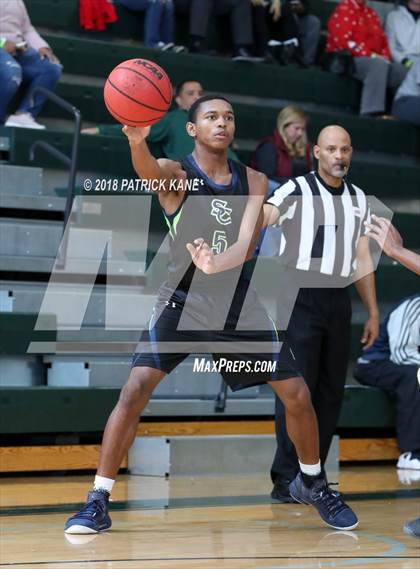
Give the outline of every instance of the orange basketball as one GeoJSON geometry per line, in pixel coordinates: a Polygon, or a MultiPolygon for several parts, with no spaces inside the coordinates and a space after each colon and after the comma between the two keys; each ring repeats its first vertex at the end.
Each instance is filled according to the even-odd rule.
{"type": "Polygon", "coordinates": [[[149,126],[160,120],[162,116],[166,114],[172,102],[172,85],[165,71],[153,61],[142,59],[132,59],[123,62],[113,69],[106,81],[104,89],[104,100],[107,108],[114,118],[124,125],[139,127],[149,126]]]}

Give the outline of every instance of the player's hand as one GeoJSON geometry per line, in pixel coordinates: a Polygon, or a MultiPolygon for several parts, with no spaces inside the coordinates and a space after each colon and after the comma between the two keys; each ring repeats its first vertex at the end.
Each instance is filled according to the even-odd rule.
{"type": "Polygon", "coordinates": [[[268,4],[267,0],[251,0],[252,5],[257,7],[260,6],[264,7],[268,5],[268,4]]]}
{"type": "Polygon", "coordinates": [[[144,127],[131,127],[126,125],[122,128],[122,132],[127,136],[129,143],[134,145],[139,144],[146,139],[150,132],[150,126],[144,127]]]}
{"type": "Polygon", "coordinates": [[[272,18],[274,22],[278,21],[281,16],[281,0],[272,0],[269,10],[269,12],[272,16],[272,18]]]}
{"type": "Polygon", "coordinates": [[[188,243],[187,242],[186,247],[190,254],[192,260],[196,266],[206,274],[211,274],[215,272],[215,256],[209,245],[205,242],[203,238],[199,238],[194,240],[194,244],[188,243]]]}
{"type": "Polygon", "coordinates": [[[364,344],[363,350],[365,350],[371,347],[375,341],[379,334],[379,315],[373,315],[368,317],[370,318],[366,321],[361,339],[361,343],[364,344]]]}
{"type": "Polygon", "coordinates": [[[4,50],[11,55],[14,56],[16,55],[16,45],[13,41],[7,40],[3,47],[4,50]]]}
{"type": "Polygon", "coordinates": [[[397,230],[388,219],[372,215],[372,219],[374,223],[370,223],[365,222],[365,225],[369,231],[365,234],[374,239],[388,256],[393,257],[396,251],[397,251],[403,247],[403,241],[401,236],[397,230]]]}

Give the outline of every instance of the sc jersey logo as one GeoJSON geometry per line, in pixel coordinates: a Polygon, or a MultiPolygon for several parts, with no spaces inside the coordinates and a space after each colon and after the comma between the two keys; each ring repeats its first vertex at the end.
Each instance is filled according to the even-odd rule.
{"type": "Polygon", "coordinates": [[[232,208],[228,207],[228,202],[224,200],[218,199],[213,199],[211,203],[211,215],[215,217],[218,223],[222,225],[230,225],[232,222],[232,218],[231,216],[232,212],[232,208]]]}

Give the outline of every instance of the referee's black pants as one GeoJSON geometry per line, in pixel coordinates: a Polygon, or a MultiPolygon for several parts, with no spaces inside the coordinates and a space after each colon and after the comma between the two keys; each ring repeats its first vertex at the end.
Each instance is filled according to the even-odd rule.
{"type": "MultiPolygon", "coordinates": [[[[287,331],[287,336],[295,356],[298,370],[302,373],[311,393],[313,405],[318,419],[320,442],[320,452],[321,464],[325,463],[338,420],[343,398],[350,347],[351,303],[347,288],[303,288],[299,290],[287,331]]],[[[299,470],[298,460],[293,444],[287,435],[284,406],[276,395],[275,408],[275,419],[277,447],[271,471],[271,475],[273,482],[279,477],[285,481],[292,480],[299,470]]],[[[285,308],[279,306],[279,311],[285,308]]]]}
{"type": "Polygon", "coordinates": [[[354,376],[361,384],[380,388],[392,394],[396,400],[396,426],[398,445],[401,453],[411,451],[420,450],[420,389],[417,377],[418,365],[398,365],[387,359],[363,364],[358,364],[354,371],[354,376]]]}

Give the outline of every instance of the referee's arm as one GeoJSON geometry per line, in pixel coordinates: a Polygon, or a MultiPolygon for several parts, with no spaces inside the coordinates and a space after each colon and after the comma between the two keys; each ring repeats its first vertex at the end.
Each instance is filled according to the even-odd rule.
{"type": "Polygon", "coordinates": [[[356,254],[357,266],[354,277],[355,281],[355,285],[359,295],[368,313],[368,318],[364,326],[364,330],[362,336],[361,341],[364,345],[364,349],[371,347],[379,334],[379,313],[376,296],[374,268],[369,249],[369,238],[363,235],[359,240],[356,254]]]}
{"type": "Polygon", "coordinates": [[[270,225],[280,225],[284,217],[290,213],[296,205],[296,183],[292,180],[290,180],[284,184],[279,186],[272,195],[265,203],[263,209],[264,215],[263,224],[263,228],[270,225]]]}
{"type": "Polygon", "coordinates": [[[265,203],[263,207],[263,213],[264,215],[262,229],[266,227],[271,225],[275,225],[277,223],[280,216],[280,213],[277,207],[273,205],[266,203],[265,203]]]}

